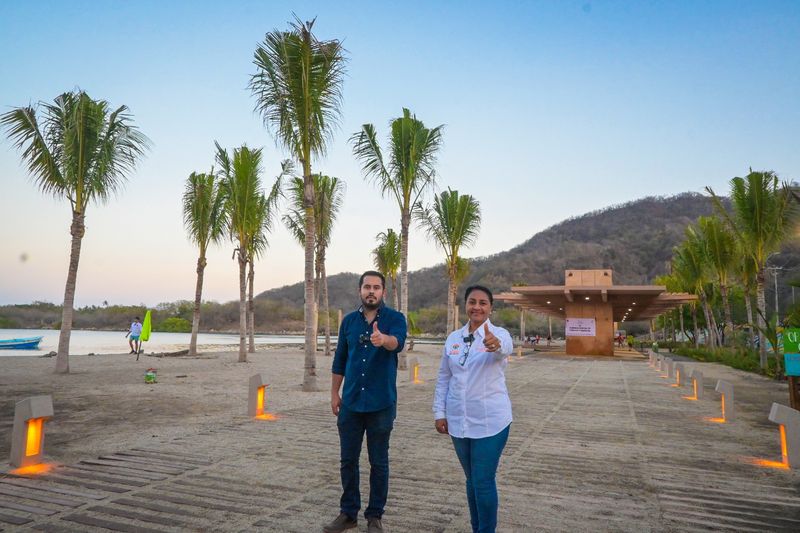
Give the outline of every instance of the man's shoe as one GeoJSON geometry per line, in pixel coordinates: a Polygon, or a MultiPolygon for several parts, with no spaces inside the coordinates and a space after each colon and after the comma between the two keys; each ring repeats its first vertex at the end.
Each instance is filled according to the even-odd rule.
{"type": "MultiPolygon", "coordinates": [[[[344,513],[340,513],[340,515],[334,520],[323,527],[324,533],[339,533],[349,529],[357,527],[357,520],[350,517],[344,513]]],[[[376,531],[383,531],[381,529],[376,531]]]]}
{"type": "Polygon", "coordinates": [[[383,533],[384,529],[383,530],[382,522],[380,518],[376,518],[368,518],[368,524],[367,533],[383,533]]]}

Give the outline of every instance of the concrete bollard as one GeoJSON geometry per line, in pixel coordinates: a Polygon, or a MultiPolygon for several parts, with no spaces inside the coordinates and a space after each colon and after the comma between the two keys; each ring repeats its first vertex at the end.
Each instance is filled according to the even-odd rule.
{"type": "Polygon", "coordinates": [[[773,403],[769,415],[769,420],[779,424],[781,442],[782,460],[784,464],[791,468],[796,468],[800,467],[800,412],[787,406],[777,403],[773,403]]]}
{"type": "Polygon", "coordinates": [[[718,380],[715,390],[721,394],[722,421],[729,422],[735,420],[734,393],[734,389],[732,384],[722,380],[718,380]]]}
{"type": "Polygon", "coordinates": [[[649,359],[648,366],[653,367],[654,367],[655,363],[655,358],[653,352],[650,350],[648,350],[649,359]]]}
{"type": "Polygon", "coordinates": [[[682,387],[684,383],[686,376],[684,366],[682,363],[675,363],[675,385],[678,387],[682,387]]]}
{"type": "Polygon", "coordinates": [[[16,403],[13,427],[10,460],[10,464],[15,467],[20,468],[36,465],[43,461],[44,453],[44,422],[54,416],[52,396],[46,395],[28,398],[16,403]]]}
{"type": "Polygon", "coordinates": [[[672,358],[664,357],[662,361],[662,371],[666,374],[661,376],[670,379],[674,379],[674,371],[672,358]]]}
{"type": "Polygon", "coordinates": [[[248,416],[253,417],[261,416],[265,413],[266,395],[266,389],[267,385],[263,381],[261,374],[257,374],[249,377],[248,404],[248,416]]]}
{"type": "Polygon", "coordinates": [[[410,357],[408,361],[409,381],[416,384],[421,382],[419,375],[420,368],[419,361],[417,357],[410,357]]]}
{"type": "Polygon", "coordinates": [[[703,384],[703,377],[702,372],[694,368],[691,373],[691,378],[692,386],[694,393],[694,399],[698,400],[702,398],[704,389],[703,384]]]}

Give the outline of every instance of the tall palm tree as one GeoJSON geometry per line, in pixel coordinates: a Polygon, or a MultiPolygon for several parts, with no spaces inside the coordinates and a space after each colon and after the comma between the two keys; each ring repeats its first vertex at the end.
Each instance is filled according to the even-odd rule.
{"type": "Polygon", "coordinates": [[[226,225],[225,214],[225,198],[213,169],[208,173],[191,173],[186,182],[183,198],[183,221],[190,240],[199,247],[199,254],[196,270],[197,276],[189,354],[193,356],[197,354],[197,337],[199,329],[204,270],[207,264],[206,255],[209,244],[214,243],[219,243],[224,235],[226,225]]]}
{"type": "MultiPolygon", "coordinates": [[[[351,137],[354,154],[361,163],[363,172],[366,178],[375,181],[384,195],[390,195],[397,201],[401,216],[400,311],[408,317],[408,241],[412,212],[419,203],[424,193],[435,184],[435,165],[437,156],[442,144],[442,125],[429,129],[408,110],[404,107],[402,116],[393,120],[390,125],[391,131],[389,141],[389,161],[386,165],[378,140],[375,127],[371,124],[364,124],[361,130],[351,137]]],[[[405,350],[400,355],[399,364],[401,369],[407,368],[405,350]]]]}
{"type": "Polygon", "coordinates": [[[445,263],[449,279],[447,309],[447,330],[451,331],[456,328],[455,319],[455,308],[460,252],[461,248],[473,244],[478,235],[481,222],[481,215],[479,203],[472,195],[461,195],[455,190],[449,189],[434,197],[433,205],[416,212],[417,219],[428,234],[445,253],[445,263]]]}
{"type": "Polygon", "coordinates": [[[247,334],[246,279],[247,264],[249,259],[248,250],[254,229],[254,221],[263,196],[260,179],[262,155],[261,149],[251,149],[246,146],[234,149],[232,158],[219,144],[215,143],[217,151],[216,160],[220,168],[221,186],[223,187],[226,200],[225,207],[229,235],[237,246],[233,255],[238,260],[239,270],[240,306],[239,304],[240,324],[239,362],[247,362],[246,341],[247,334]]]}
{"type": "Polygon", "coordinates": [[[401,255],[400,236],[390,227],[387,231],[378,233],[376,237],[378,244],[372,252],[374,264],[377,270],[383,273],[391,281],[392,287],[391,298],[395,309],[399,309],[399,299],[397,287],[397,274],[401,261],[401,255]]]}
{"type": "Polygon", "coordinates": [[[249,341],[248,349],[249,353],[255,353],[254,332],[255,327],[254,306],[254,263],[264,252],[268,245],[267,235],[271,232],[278,201],[282,194],[282,180],[284,175],[291,171],[292,167],[291,161],[282,161],[282,170],[271,188],[269,195],[260,194],[256,206],[251,214],[252,218],[249,222],[250,227],[248,232],[247,255],[247,260],[249,267],[247,278],[248,289],[247,312],[247,330],[249,341]]]}
{"type": "MultiPolygon", "coordinates": [[[[324,329],[325,335],[325,356],[331,356],[330,325],[330,316],[326,267],[326,252],[329,245],[333,226],[343,204],[345,189],[345,183],[338,178],[315,173],[313,177],[315,192],[315,230],[317,237],[315,249],[315,292],[318,296],[317,309],[321,298],[325,321],[324,329]]],[[[302,179],[296,177],[291,183],[289,189],[289,211],[283,216],[284,223],[300,244],[304,244],[304,212],[303,208],[304,190],[304,183],[302,179]]],[[[315,331],[319,330],[316,325],[315,331]]]]}
{"type": "Polygon", "coordinates": [[[760,364],[764,370],[767,365],[767,356],[763,333],[766,313],[765,286],[767,259],[771,253],[778,250],[782,242],[793,228],[796,221],[796,204],[792,200],[792,192],[787,183],[780,183],[775,173],[771,171],[758,172],[751,169],[746,177],[734,177],[731,181],[730,201],[732,212],[727,210],[721,200],[710,187],[706,187],[707,192],[711,195],[717,212],[728,224],[741,243],[741,247],[752,259],[755,266],[756,294],[758,317],[760,364]]]}
{"type": "Polygon", "coordinates": [[[734,237],[720,218],[712,217],[698,217],[696,230],[702,243],[707,264],[715,276],[721,296],[727,334],[726,344],[730,344],[734,334],[733,324],[729,296],[729,280],[738,256],[734,237]]]}
{"type": "Polygon", "coordinates": [[[9,140],[22,151],[21,158],[33,180],[43,193],[69,200],[72,212],[70,257],[62,311],[62,317],[55,372],[69,373],[69,347],[73,316],[74,299],[82,239],[85,233],[85,218],[88,205],[94,202],[105,202],[122,188],[126,178],[149,146],[149,140],[132,123],[132,118],[125,105],[112,110],[106,101],[92,99],[82,90],[60,94],[52,103],[39,102],[42,113],[37,117],[37,109],[31,106],[15,108],[0,115],[0,126],[6,129],[9,140]]]}
{"type": "Polygon", "coordinates": [[[254,55],[254,61],[257,71],[251,78],[249,87],[256,98],[256,107],[268,128],[272,129],[279,144],[283,145],[302,166],[304,186],[304,239],[305,255],[304,274],[305,296],[304,312],[305,324],[305,354],[303,391],[317,391],[316,360],[316,329],[314,275],[314,258],[315,252],[314,191],[312,175],[312,158],[324,154],[341,114],[342,88],[346,62],[344,50],[339,40],[319,41],[312,32],[314,20],[303,23],[297,18],[288,31],[273,30],[257,48],[254,55]]]}
{"type": "MultiPolygon", "coordinates": [[[[708,344],[713,343],[713,330],[709,317],[706,292],[707,280],[707,270],[703,262],[702,248],[692,236],[691,228],[686,229],[687,238],[673,250],[672,271],[686,291],[698,296],[706,318],[706,322],[709,332],[707,339],[708,344]]],[[[692,315],[694,330],[695,347],[699,344],[699,334],[696,315],[696,305],[692,304],[692,315]]]]}

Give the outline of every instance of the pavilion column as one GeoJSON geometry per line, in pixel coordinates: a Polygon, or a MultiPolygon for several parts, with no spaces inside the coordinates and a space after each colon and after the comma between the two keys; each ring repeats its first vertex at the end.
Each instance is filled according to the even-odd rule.
{"type": "Polygon", "coordinates": [[[521,308],[520,313],[520,340],[524,340],[525,338],[525,310],[521,308]]]}

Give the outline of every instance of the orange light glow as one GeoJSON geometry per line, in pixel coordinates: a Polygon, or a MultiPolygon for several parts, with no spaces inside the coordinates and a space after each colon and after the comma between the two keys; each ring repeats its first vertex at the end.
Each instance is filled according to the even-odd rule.
{"type": "Polygon", "coordinates": [[[780,431],[781,450],[782,456],[782,460],[785,465],[786,463],[787,469],[789,466],[788,454],[787,450],[786,433],[785,426],[781,423],[779,427],[780,431]]]}
{"type": "Polygon", "coordinates": [[[420,380],[418,376],[419,376],[419,365],[415,365],[414,368],[414,374],[413,383],[416,384],[420,384],[425,382],[421,380],[420,380]]]}
{"type": "Polygon", "coordinates": [[[706,417],[705,417],[702,419],[708,422],[723,424],[727,422],[724,418],[706,417]]]}
{"type": "Polygon", "coordinates": [[[262,414],[264,411],[265,391],[265,387],[260,387],[257,389],[256,410],[257,416],[262,414]]]}
{"type": "Polygon", "coordinates": [[[12,474],[21,476],[42,474],[50,472],[54,466],[50,464],[44,463],[37,464],[25,467],[16,469],[9,472],[12,474]]]}
{"type": "Polygon", "coordinates": [[[745,458],[745,461],[751,464],[758,466],[777,469],[787,470],[790,468],[788,464],[783,462],[763,459],[753,458],[745,458]]]}
{"type": "Polygon", "coordinates": [[[688,400],[692,401],[696,401],[697,400],[696,396],[682,396],[682,398],[688,400]]]}
{"type": "Polygon", "coordinates": [[[725,405],[725,396],[723,393],[721,396],[721,408],[722,418],[724,422],[726,420],[725,405]]]}
{"type": "Polygon", "coordinates": [[[676,388],[680,386],[676,383],[670,384],[671,387],[675,387],[676,388]]]}
{"type": "Polygon", "coordinates": [[[255,418],[259,420],[272,421],[278,420],[280,418],[278,415],[267,413],[262,413],[264,414],[257,415],[255,418]]]}
{"type": "Polygon", "coordinates": [[[38,455],[41,449],[43,418],[36,418],[28,420],[26,447],[25,456],[31,456],[38,455]]]}

